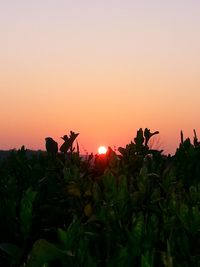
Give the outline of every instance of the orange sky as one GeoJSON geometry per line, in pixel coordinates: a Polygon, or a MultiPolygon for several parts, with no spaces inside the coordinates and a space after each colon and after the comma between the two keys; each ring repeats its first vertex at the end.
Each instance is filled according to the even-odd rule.
{"type": "Polygon", "coordinates": [[[123,146],[132,140],[138,128],[145,127],[160,131],[160,139],[154,142],[167,152],[174,152],[178,144],[180,130],[183,129],[186,137],[191,136],[194,128],[200,136],[199,114],[200,90],[200,15],[200,3],[194,0],[188,1],[173,0],[165,1],[152,0],[130,1],[109,0],[105,1],[89,0],[84,1],[78,0],[70,1],[58,0],[42,1],[8,0],[1,3],[0,14],[0,74],[0,121],[1,125],[0,136],[0,149],[19,148],[22,144],[32,149],[44,149],[44,137],[49,136],[60,142],[60,136],[68,134],[70,130],[81,133],[78,140],[82,151],[96,152],[99,145],[123,146]]]}

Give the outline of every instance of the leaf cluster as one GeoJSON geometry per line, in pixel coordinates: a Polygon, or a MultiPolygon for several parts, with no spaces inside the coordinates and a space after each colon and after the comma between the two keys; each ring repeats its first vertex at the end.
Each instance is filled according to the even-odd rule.
{"type": "Polygon", "coordinates": [[[175,154],[166,156],[160,151],[149,148],[149,141],[152,136],[157,135],[158,131],[152,132],[146,128],[145,130],[139,129],[134,139],[124,148],[119,148],[119,154],[109,148],[106,155],[91,155],[83,158],[79,152],[78,143],[76,150],[73,144],[78,135],[71,131],[69,136],[63,135],[64,142],[59,153],[55,142],[51,137],[46,138],[47,146],[47,153],[41,153],[29,157],[25,146],[18,150],[13,150],[8,157],[0,162],[0,266],[25,267],[50,267],[59,266],[80,267],[85,266],[98,267],[102,266],[111,267],[123,266],[154,267],[179,267],[200,266],[200,145],[195,131],[193,143],[188,139],[184,140],[182,132],[180,145],[175,154]]]}

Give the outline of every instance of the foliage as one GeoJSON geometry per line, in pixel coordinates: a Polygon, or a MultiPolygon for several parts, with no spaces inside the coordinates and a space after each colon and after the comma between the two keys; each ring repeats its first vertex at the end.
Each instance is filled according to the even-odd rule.
{"type": "Polygon", "coordinates": [[[149,148],[148,143],[151,137],[158,134],[158,130],[153,133],[147,127],[145,130],[139,129],[134,139],[124,148],[119,148],[120,155],[109,148],[106,155],[90,155],[86,157],[80,156],[78,144],[74,148],[74,143],[79,134],[72,131],[62,137],[64,141],[58,153],[57,143],[50,137],[46,138],[47,153],[40,153],[30,156],[24,146],[20,149],[11,151],[8,157],[0,161],[0,266],[49,267],[59,266],[80,267],[85,266],[98,267],[102,266],[113,267],[128,266],[155,267],[179,267],[200,266],[200,145],[195,130],[193,142],[188,139],[184,140],[182,131],[180,144],[174,156],[166,156],[160,151],[149,148]]]}

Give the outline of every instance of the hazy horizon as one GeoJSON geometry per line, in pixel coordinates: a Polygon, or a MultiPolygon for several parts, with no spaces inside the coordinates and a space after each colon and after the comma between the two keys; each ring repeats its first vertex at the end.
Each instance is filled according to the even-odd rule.
{"type": "Polygon", "coordinates": [[[115,147],[124,146],[134,138],[139,127],[160,131],[158,144],[168,153],[173,153],[179,144],[181,129],[186,137],[192,137],[194,128],[200,137],[199,112],[198,108],[200,97],[200,33],[200,2],[195,0],[187,1],[176,0],[162,1],[154,0],[150,1],[110,0],[105,1],[89,0],[84,1],[78,0],[56,0],[44,1],[7,0],[0,3],[0,28],[1,32],[0,67],[0,117],[1,128],[0,135],[0,149],[18,148],[23,145],[31,149],[45,149],[44,137],[51,136],[60,144],[60,137],[72,130],[80,133],[78,140],[81,150],[95,153],[100,145],[115,147]]]}

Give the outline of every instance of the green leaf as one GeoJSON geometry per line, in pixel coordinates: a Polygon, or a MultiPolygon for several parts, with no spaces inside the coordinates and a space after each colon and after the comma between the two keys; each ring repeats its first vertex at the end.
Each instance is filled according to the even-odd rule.
{"type": "Polygon", "coordinates": [[[21,201],[20,219],[21,227],[21,231],[23,234],[25,239],[27,238],[30,231],[32,220],[32,209],[33,203],[37,194],[37,192],[33,191],[32,188],[29,188],[25,193],[21,201]]]}
{"type": "Polygon", "coordinates": [[[81,228],[80,221],[78,220],[74,220],[70,225],[66,231],[65,229],[65,231],[59,228],[58,231],[58,237],[60,241],[66,249],[71,249],[76,247],[78,238],[79,238],[81,228]]]}
{"type": "Polygon", "coordinates": [[[13,244],[7,243],[1,243],[0,245],[0,249],[10,256],[12,259],[18,261],[22,253],[22,249],[19,247],[13,244]]]}
{"type": "Polygon", "coordinates": [[[104,186],[104,190],[106,198],[106,199],[109,203],[113,203],[111,202],[116,201],[118,195],[117,184],[116,178],[112,173],[108,172],[107,172],[103,175],[102,179],[104,186]]]}
{"type": "Polygon", "coordinates": [[[165,267],[173,267],[173,259],[171,254],[169,241],[167,239],[167,251],[162,253],[162,260],[165,267]]]}
{"type": "Polygon", "coordinates": [[[41,267],[43,264],[53,262],[51,261],[58,260],[65,260],[69,257],[75,256],[70,252],[72,251],[67,251],[59,249],[57,246],[43,239],[40,239],[35,242],[29,256],[28,260],[27,267],[41,267]]]}
{"type": "Polygon", "coordinates": [[[147,253],[149,252],[145,253],[145,255],[142,255],[141,258],[141,267],[153,267],[153,256],[149,253],[147,253]]]}

